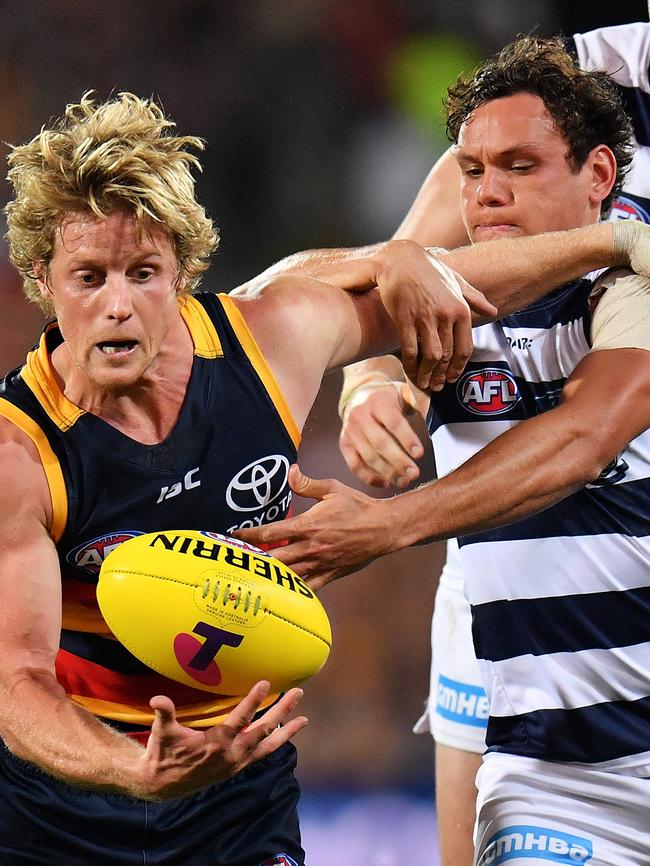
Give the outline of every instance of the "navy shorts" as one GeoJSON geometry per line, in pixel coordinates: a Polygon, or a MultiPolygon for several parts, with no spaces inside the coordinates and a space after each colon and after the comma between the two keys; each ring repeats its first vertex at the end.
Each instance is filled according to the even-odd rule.
{"type": "Polygon", "coordinates": [[[297,813],[299,787],[294,775],[297,754],[292,743],[286,743],[271,755],[249,766],[231,779],[190,796],[155,804],[117,794],[101,793],[70,786],[41,772],[38,768],[13,756],[0,742],[0,865],[11,866],[42,864],[56,866],[206,866],[304,866],[297,813]]]}

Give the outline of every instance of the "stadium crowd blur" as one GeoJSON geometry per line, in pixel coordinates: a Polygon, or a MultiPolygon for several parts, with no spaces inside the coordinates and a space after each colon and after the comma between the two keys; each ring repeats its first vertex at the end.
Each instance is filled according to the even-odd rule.
{"type": "MultiPolygon", "coordinates": [[[[603,2],[568,4],[559,0],[276,0],[113,0],[103,3],[74,0],[4,0],[0,6],[0,140],[13,143],[25,141],[49,117],[93,87],[103,99],[115,89],[157,96],[183,133],[198,134],[208,140],[198,195],[221,228],[222,245],[204,282],[206,288],[225,292],[285,254],[305,247],[351,245],[384,239],[394,231],[432,162],[445,147],[441,100],[448,82],[520,32],[569,33],[646,18],[646,0],[628,0],[615,11],[603,2]]],[[[430,612],[443,551],[430,547],[404,553],[374,565],[359,576],[326,589],[322,596],[332,619],[335,643],[328,667],[307,687],[304,708],[313,721],[300,737],[301,777],[306,786],[393,787],[432,787],[432,742],[409,733],[428,690],[430,612]]],[[[3,245],[0,251],[0,367],[4,371],[19,363],[41,329],[41,314],[25,302],[3,245]]],[[[352,481],[338,454],[335,403],[340,380],[336,375],[325,386],[311,418],[302,451],[303,469],[352,481]]]]}

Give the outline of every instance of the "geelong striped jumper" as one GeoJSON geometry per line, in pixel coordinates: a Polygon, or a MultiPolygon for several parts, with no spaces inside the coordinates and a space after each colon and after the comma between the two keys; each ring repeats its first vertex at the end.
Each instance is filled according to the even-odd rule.
{"type": "MultiPolygon", "coordinates": [[[[472,606],[475,648],[490,700],[487,749],[561,762],[595,763],[621,772],[650,777],[650,430],[627,446],[595,483],[537,515],[506,527],[458,539],[467,595],[472,606]]],[[[591,277],[562,287],[518,314],[474,330],[475,350],[462,378],[434,396],[428,422],[440,476],[449,473],[507,429],[554,406],[570,373],[589,350],[591,277]]]]}
{"type": "Polygon", "coordinates": [[[637,148],[630,171],[625,180],[623,193],[614,204],[610,217],[614,219],[636,219],[650,224],[650,82],[649,77],[650,55],[650,23],[639,22],[598,29],[584,34],[577,34],[568,42],[577,55],[580,67],[587,71],[601,70],[608,72],[618,86],[627,111],[632,121],[637,148]]]}

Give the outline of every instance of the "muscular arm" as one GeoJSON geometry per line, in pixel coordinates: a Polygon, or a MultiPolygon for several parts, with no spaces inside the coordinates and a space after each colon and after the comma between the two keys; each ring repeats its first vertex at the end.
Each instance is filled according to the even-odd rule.
{"type": "MultiPolygon", "coordinates": [[[[441,479],[389,500],[375,500],[334,481],[313,481],[294,471],[293,482],[297,493],[321,500],[310,511],[283,524],[281,536],[291,542],[277,554],[301,573],[312,576],[316,588],[384,554],[421,542],[471,533],[507,524],[542,510],[596,479],[602,470],[631,439],[650,426],[650,352],[639,348],[593,351],[576,368],[565,387],[562,401],[556,408],[525,421],[503,434],[455,471],[441,479]]],[[[242,533],[249,540],[272,544],[280,540],[276,527],[268,526],[259,531],[242,533]]]]}
{"type": "Polygon", "coordinates": [[[0,457],[4,481],[0,509],[0,523],[2,530],[0,569],[0,595],[2,599],[3,627],[0,633],[0,733],[10,749],[20,757],[39,764],[53,774],[65,777],[71,782],[110,787],[109,775],[115,789],[129,786],[127,767],[133,763],[141,750],[134,742],[118,736],[87,713],[70,702],[53,674],[61,624],[61,585],[56,551],[46,528],[50,506],[46,480],[33,445],[4,421],[0,429],[0,457]],[[121,774],[107,758],[113,748],[125,767],[121,774]]]}
{"type": "Polygon", "coordinates": [[[222,725],[202,732],[184,728],[175,721],[173,703],[162,695],[151,699],[156,716],[147,748],[107,726],[68,699],[53,672],[61,625],[61,581],[57,554],[47,529],[51,519],[51,507],[46,479],[36,450],[28,438],[0,417],[0,465],[4,484],[0,496],[0,602],[4,620],[0,634],[0,736],[15,754],[70,784],[155,800],[191,793],[208,784],[227,778],[252,761],[267,755],[304,725],[305,718],[291,719],[283,729],[276,726],[288,716],[300,695],[299,689],[288,692],[278,717],[278,703],[253,725],[247,728],[267,692],[268,683],[255,686],[222,725]]]}
{"type": "Polygon", "coordinates": [[[523,422],[500,436],[448,476],[405,496],[410,502],[402,504],[395,497],[389,509],[394,521],[400,514],[398,532],[404,532],[407,540],[405,546],[421,541],[471,533],[511,523],[545,509],[593,481],[627,444],[650,425],[650,352],[640,349],[618,349],[592,352],[583,359],[566,383],[559,406],[549,411],[523,422]],[[418,527],[416,513],[421,515],[418,527]]]}

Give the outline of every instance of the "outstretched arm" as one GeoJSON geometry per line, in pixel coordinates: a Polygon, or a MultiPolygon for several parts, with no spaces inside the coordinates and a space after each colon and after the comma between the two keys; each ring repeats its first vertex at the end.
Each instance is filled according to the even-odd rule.
{"type": "Polygon", "coordinates": [[[642,349],[614,349],[591,352],[576,368],[565,387],[562,402],[552,410],[525,421],[500,436],[455,471],[441,479],[387,500],[375,500],[334,481],[311,481],[294,469],[293,482],[297,493],[320,499],[313,508],[296,518],[281,523],[239,533],[244,540],[273,545],[286,538],[290,544],[273,552],[312,582],[314,589],[356,569],[379,556],[419,543],[476,532],[511,523],[546,508],[594,480],[627,443],[650,425],[650,352],[642,349]]]}
{"type": "MultiPolygon", "coordinates": [[[[441,257],[468,280],[478,285],[499,309],[500,317],[527,305],[552,288],[600,266],[628,263],[639,274],[650,275],[650,227],[634,222],[618,222],[600,224],[565,232],[555,232],[533,237],[495,240],[445,253],[441,257]]],[[[406,424],[398,424],[394,419],[407,405],[397,390],[386,384],[379,362],[370,360],[346,370],[344,387],[349,401],[355,404],[343,419],[341,446],[349,467],[365,481],[379,485],[394,483],[395,479],[412,479],[418,475],[417,460],[420,455],[415,435],[406,424]],[[368,402],[368,406],[354,394],[357,387],[368,402]],[[374,450],[372,442],[378,442],[383,450],[379,453],[374,450]],[[373,390],[367,388],[374,382],[373,390]]],[[[456,381],[468,356],[458,351],[446,367],[447,354],[433,371],[430,381],[431,391],[440,390],[446,381],[456,381]]],[[[400,379],[398,366],[391,364],[392,380],[400,379]]]]}

